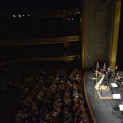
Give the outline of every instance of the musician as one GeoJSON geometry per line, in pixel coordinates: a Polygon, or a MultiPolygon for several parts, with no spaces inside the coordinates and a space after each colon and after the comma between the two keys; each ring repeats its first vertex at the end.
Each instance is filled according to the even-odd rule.
{"type": "Polygon", "coordinates": [[[117,75],[118,71],[118,66],[115,66],[115,75],[117,75]]]}
{"type": "Polygon", "coordinates": [[[104,63],[103,68],[103,72],[106,76],[106,63],[104,63]]]}
{"type": "Polygon", "coordinates": [[[107,70],[108,81],[110,79],[111,75],[111,70],[112,70],[110,66],[107,70]]]}
{"type": "Polygon", "coordinates": [[[118,72],[115,78],[115,82],[119,82],[120,81],[120,77],[118,72]]]}
{"type": "Polygon", "coordinates": [[[96,71],[99,71],[99,62],[97,62],[96,67],[96,71]]]}
{"type": "Polygon", "coordinates": [[[103,69],[101,67],[100,72],[102,75],[103,73],[103,69]]]}

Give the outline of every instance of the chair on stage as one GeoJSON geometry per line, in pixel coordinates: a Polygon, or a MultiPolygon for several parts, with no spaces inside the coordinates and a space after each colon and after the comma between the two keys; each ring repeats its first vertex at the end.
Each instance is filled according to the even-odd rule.
{"type": "Polygon", "coordinates": [[[121,123],[123,123],[123,102],[122,100],[121,104],[113,106],[112,110],[112,114],[114,114],[118,116],[118,117],[121,121],[121,123]]]}
{"type": "Polygon", "coordinates": [[[123,81],[122,83],[122,89],[123,87],[123,81]]]}
{"type": "Polygon", "coordinates": [[[118,88],[119,88],[119,85],[118,84],[114,82],[115,83],[111,83],[110,87],[110,91],[111,89],[112,94],[116,93],[118,88]]]}
{"type": "Polygon", "coordinates": [[[122,100],[121,99],[121,94],[113,94],[113,98],[115,101],[117,103],[112,106],[112,114],[117,115],[120,119],[120,113],[121,109],[118,102],[120,101],[122,100]],[[118,100],[119,100],[119,101],[118,101],[118,100]]]}
{"type": "Polygon", "coordinates": [[[112,114],[117,115],[118,117],[119,113],[119,105],[116,105],[112,107],[112,114]]]}

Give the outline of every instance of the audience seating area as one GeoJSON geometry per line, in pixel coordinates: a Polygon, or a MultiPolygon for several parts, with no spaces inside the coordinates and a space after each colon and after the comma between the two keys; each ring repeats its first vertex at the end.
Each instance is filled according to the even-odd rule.
{"type": "Polygon", "coordinates": [[[0,119],[1,119],[10,123],[82,123],[86,122],[87,123],[89,122],[84,100],[81,94],[81,90],[80,86],[79,86],[82,81],[83,76],[80,69],[74,68],[70,70],[69,71],[67,67],[53,66],[34,65],[29,65],[13,66],[9,65],[9,67],[6,66],[0,69],[0,119]]]}

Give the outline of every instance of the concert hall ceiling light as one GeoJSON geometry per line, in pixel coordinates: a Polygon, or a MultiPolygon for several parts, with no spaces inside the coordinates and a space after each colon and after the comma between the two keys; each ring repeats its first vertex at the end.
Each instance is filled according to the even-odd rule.
{"type": "MultiPolygon", "coordinates": [[[[54,15],[65,14],[69,15],[80,14],[80,9],[76,8],[71,8],[65,9],[66,8],[62,9],[58,9],[50,10],[46,11],[48,10],[43,10],[39,12],[31,14],[33,16],[41,16],[54,15]]],[[[29,17],[30,15],[28,12],[25,16],[25,13],[18,13],[20,14],[17,13],[12,15],[13,18],[18,17],[20,18],[25,17],[29,17]]],[[[74,18],[73,19],[68,17],[68,21],[71,20],[72,20],[73,22],[74,18]]]]}
{"type": "Polygon", "coordinates": [[[16,16],[17,15],[13,15],[14,19],[16,16]]]}
{"type": "MultiPolygon", "coordinates": [[[[20,14],[17,15],[13,14],[12,16],[13,18],[17,17],[22,18],[20,17],[25,17],[26,15],[22,14],[24,15],[20,14]]],[[[29,13],[27,16],[29,17],[30,15],[29,13]]]]}
{"type": "Polygon", "coordinates": [[[18,17],[22,17],[19,13],[18,17]]]}

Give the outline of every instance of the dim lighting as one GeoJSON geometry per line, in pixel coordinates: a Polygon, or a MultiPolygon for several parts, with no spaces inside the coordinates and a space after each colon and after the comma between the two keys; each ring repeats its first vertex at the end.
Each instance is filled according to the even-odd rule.
{"type": "Polygon", "coordinates": [[[41,15],[44,15],[44,12],[42,10],[41,15]]]}
{"type": "Polygon", "coordinates": [[[29,13],[28,16],[30,16],[29,13]]]}
{"type": "Polygon", "coordinates": [[[70,20],[70,18],[67,19],[70,20]]]}
{"type": "Polygon", "coordinates": [[[75,20],[73,18],[70,20],[75,20]]]}
{"type": "Polygon", "coordinates": [[[57,10],[57,13],[60,14],[62,12],[59,10],[57,10]]]}
{"type": "Polygon", "coordinates": [[[66,11],[67,10],[63,9],[63,13],[66,13],[66,11]]]}
{"type": "Polygon", "coordinates": [[[17,15],[20,17],[21,17],[21,15],[17,15]]]}
{"type": "Polygon", "coordinates": [[[24,15],[23,14],[23,16],[24,16],[24,15]]]}
{"type": "Polygon", "coordinates": [[[52,10],[52,14],[56,14],[55,10],[52,10]]]}
{"type": "Polygon", "coordinates": [[[71,9],[68,9],[68,13],[71,14],[71,9]]]}
{"type": "Polygon", "coordinates": [[[77,12],[80,14],[80,11],[77,12]]]}
{"type": "Polygon", "coordinates": [[[17,15],[13,15],[14,19],[16,16],[17,15]]]}

